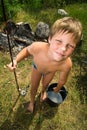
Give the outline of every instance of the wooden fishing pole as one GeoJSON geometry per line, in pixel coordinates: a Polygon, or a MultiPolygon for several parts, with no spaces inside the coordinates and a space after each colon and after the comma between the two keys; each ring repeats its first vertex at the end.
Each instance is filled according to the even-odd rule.
{"type": "MultiPolygon", "coordinates": [[[[8,27],[6,29],[6,31],[7,37],[9,49],[11,61],[12,63],[12,67],[14,65],[12,53],[10,41],[10,31],[8,27]]],[[[5,1],[1,0],[2,9],[4,21],[5,21],[5,26],[7,26],[7,20],[6,15],[5,9],[4,2],[5,1]]],[[[16,72],[14,69],[14,75],[16,83],[17,90],[20,95],[20,91],[17,79],[16,72]]]]}

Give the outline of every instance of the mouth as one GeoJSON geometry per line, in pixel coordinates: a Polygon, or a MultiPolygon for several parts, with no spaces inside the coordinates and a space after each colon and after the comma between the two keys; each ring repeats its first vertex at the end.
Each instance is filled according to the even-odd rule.
{"type": "Polygon", "coordinates": [[[55,52],[58,54],[56,55],[63,56],[64,56],[64,54],[59,52],[55,52]]]}

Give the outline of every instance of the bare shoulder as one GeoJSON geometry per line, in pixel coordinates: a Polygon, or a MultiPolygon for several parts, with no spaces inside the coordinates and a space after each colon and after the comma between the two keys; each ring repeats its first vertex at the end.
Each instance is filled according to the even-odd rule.
{"type": "Polygon", "coordinates": [[[72,62],[71,58],[67,58],[61,65],[60,67],[60,71],[66,73],[67,73],[71,70],[72,66],[72,62]]]}
{"type": "Polygon", "coordinates": [[[72,61],[70,57],[66,60],[68,61],[66,62],[71,69],[72,66],[72,61]]]}
{"type": "Polygon", "coordinates": [[[70,57],[66,59],[65,64],[63,67],[67,69],[64,70],[69,71],[70,71],[72,67],[72,61],[70,57]]]}
{"type": "Polygon", "coordinates": [[[45,42],[33,42],[32,44],[27,47],[29,53],[34,54],[32,53],[37,53],[45,47],[47,43],[45,42]]]}

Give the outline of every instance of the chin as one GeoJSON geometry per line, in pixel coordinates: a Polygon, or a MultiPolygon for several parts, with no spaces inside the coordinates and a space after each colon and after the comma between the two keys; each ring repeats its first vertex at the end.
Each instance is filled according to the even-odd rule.
{"type": "Polygon", "coordinates": [[[55,61],[60,62],[58,61],[62,61],[66,59],[65,57],[58,57],[53,59],[55,59],[55,61]]]}
{"type": "Polygon", "coordinates": [[[63,58],[55,58],[54,60],[58,62],[64,60],[63,58]]]}
{"type": "Polygon", "coordinates": [[[65,56],[59,55],[57,54],[56,56],[56,54],[52,57],[54,57],[54,60],[58,62],[61,61],[65,60],[67,57],[65,56]]]}

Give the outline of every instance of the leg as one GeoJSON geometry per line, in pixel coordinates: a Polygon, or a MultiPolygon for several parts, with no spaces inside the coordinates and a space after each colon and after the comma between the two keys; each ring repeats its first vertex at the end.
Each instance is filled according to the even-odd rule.
{"type": "Polygon", "coordinates": [[[33,67],[32,68],[31,81],[31,86],[30,99],[30,103],[28,109],[30,112],[33,112],[35,100],[36,93],[40,82],[41,78],[42,75],[38,72],[38,70],[33,67]]]}
{"type": "Polygon", "coordinates": [[[48,74],[43,76],[42,82],[42,86],[41,99],[40,98],[41,102],[45,100],[46,98],[46,92],[45,92],[47,87],[52,80],[55,74],[55,72],[51,73],[48,74]]]}

